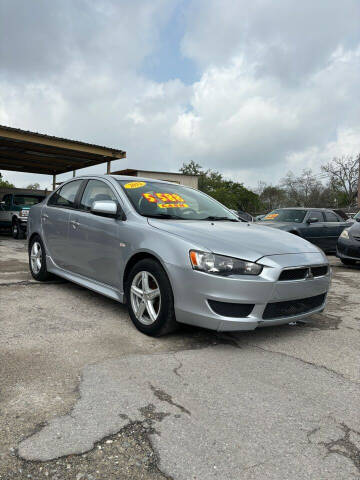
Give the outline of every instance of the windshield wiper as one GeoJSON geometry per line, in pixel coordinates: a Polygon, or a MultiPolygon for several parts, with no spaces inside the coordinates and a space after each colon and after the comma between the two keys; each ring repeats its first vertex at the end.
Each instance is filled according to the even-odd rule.
{"type": "Polygon", "coordinates": [[[239,220],[228,217],[209,216],[204,218],[198,219],[201,220],[218,221],[224,221],[239,222],[240,220],[239,218],[239,220]]]}

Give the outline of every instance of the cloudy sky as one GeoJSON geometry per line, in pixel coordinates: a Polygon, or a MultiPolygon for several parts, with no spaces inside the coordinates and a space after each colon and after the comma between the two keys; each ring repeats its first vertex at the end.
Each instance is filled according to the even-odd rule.
{"type": "MultiPolygon", "coordinates": [[[[183,162],[193,160],[208,168],[213,168],[254,188],[260,179],[274,184],[290,169],[296,172],[310,167],[318,171],[320,164],[336,155],[360,152],[360,1],[354,0],[221,0],[0,0],[0,124],[116,147],[127,151],[128,159],[115,162],[116,167],[177,171],[183,162]]],[[[43,186],[50,185],[50,177],[2,171],[4,177],[20,186],[38,180],[43,186]]],[[[92,171],[104,172],[104,167],[93,167],[92,171]]]]}

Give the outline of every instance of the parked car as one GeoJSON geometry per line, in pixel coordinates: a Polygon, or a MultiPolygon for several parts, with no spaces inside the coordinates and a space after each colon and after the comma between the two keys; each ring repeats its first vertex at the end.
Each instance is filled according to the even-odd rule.
{"type": "Polygon", "coordinates": [[[326,252],[335,252],[337,241],[344,228],[349,227],[352,223],[349,221],[345,221],[337,214],[332,210],[320,208],[299,208],[283,208],[274,210],[265,216],[262,221],[257,223],[264,225],[286,231],[301,237],[313,243],[321,248],[326,252]]]}
{"type": "Polygon", "coordinates": [[[341,260],[343,264],[348,265],[353,265],[357,262],[360,262],[360,216],[359,214],[355,217],[356,221],[350,228],[344,229],[339,238],[337,244],[337,249],[336,253],[337,257],[341,260]]]}
{"type": "Polygon", "coordinates": [[[132,322],[140,331],[150,335],[160,335],[170,331],[179,323],[195,325],[219,331],[252,330],[261,326],[285,324],[323,310],[330,281],[328,262],[323,252],[308,242],[284,232],[251,223],[242,223],[224,206],[200,191],[172,183],[149,179],[107,175],[78,177],[63,184],[46,201],[31,208],[28,227],[29,245],[29,263],[32,276],[37,280],[44,281],[53,273],[121,302],[126,302],[132,322]]]}
{"type": "Polygon", "coordinates": [[[23,238],[26,232],[27,227],[27,223],[30,207],[40,202],[41,202],[45,199],[45,195],[37,194],[15,194],[11,193],[5,195],[0,203],[0,227],[11,228],[12,234],[15,239],[23,238]]]}

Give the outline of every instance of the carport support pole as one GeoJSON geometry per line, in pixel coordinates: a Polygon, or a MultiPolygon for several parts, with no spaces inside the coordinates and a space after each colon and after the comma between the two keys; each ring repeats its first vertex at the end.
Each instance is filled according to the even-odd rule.
{"type": "Polygon", "coordinates": [[[76,175],[76,170],[73,170],[73,177],[77,176],[76,175]]]}
{"type": "Polygon", "coordinates": [[[360,153],[358,156],[359,167],[358,178],[358,194],[357,201],[359,209],[360,207],[360,153]]]}
{"type": "Polygon", "coordinates": [[[56,176],[54,173],[53,178],[53,192],[55,190],[56,186],[56,176]]]}
{"type": "Polygon", "coordinates": [[[111,161],[108,161],[107,164],[107,174],[110,174],[111,172],[111,161]]]}

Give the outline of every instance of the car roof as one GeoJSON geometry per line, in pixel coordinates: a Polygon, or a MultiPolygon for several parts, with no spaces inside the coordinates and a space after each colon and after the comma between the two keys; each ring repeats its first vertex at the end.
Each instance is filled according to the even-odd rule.
{"type": "MultiPolygon", "coordinates": [[[[75,180],[81,179],[100,178],[107,179],[110,177],[116,180],[133,181],[135,182],[140,181],[153,182],[174,185],[179,185],[178,183],[174,182],[159,180],[154,178],[142,177],[136,177],[128,175],[123,175],[101,174],[85,174],[83,175],[74,177],[63,182],[64,183],[75,180]]],[[[182,184],[184,188],[188,188],[182,184]]]]}
{"type": "Polygon", "coordinates": [[[319,211],[317,210],[326,211],[333,211],[333,210],[329,208],[317,207],[282,207],[275,209],[278,210],[282,209],[285,210],[314,210],[319,211]]]}

